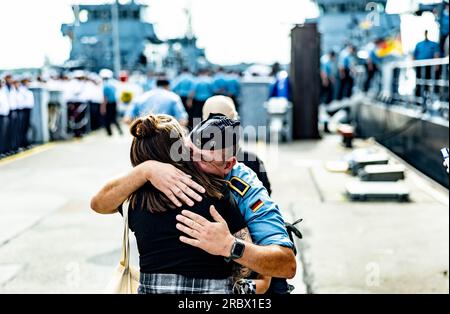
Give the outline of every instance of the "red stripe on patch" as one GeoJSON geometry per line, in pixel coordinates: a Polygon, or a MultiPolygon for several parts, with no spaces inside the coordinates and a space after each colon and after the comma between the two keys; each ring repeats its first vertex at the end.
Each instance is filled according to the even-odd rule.
{"type": "Polygon", "coordinates": [[[262,200],[258,200],[256,203],[251,206],[252,211],[254,212],[256,211],[264,204],[262,200]]]}

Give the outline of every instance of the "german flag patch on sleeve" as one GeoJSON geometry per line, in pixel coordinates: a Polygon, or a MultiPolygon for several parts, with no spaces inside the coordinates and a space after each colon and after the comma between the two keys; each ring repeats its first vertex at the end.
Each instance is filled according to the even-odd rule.
{"type": "Polygon", "coordinates": [[[264,203],[260,198],[258,201],[254,203],[251,207],[251,209],[253,212],[257,212],[264,204],[264,203]]]}

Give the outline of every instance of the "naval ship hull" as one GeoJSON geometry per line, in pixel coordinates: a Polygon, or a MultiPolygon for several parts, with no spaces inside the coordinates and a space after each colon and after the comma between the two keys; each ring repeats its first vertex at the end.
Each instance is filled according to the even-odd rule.
{"type": "Polygon", "coordinates": [[[440,150],[444,147],[449,147],[449,121],[439,117],[423,116],[415,110],[408,109],[400,106],[392,105],[388,105],[369,99],[367,99],[357,104],[355,109],[355,119],[357,123],[357,131],[359,136],[366,138],[372,137],[417,169],[445,187],[449,188],[449,177],[443,166],[443,160],[440,150]]]}

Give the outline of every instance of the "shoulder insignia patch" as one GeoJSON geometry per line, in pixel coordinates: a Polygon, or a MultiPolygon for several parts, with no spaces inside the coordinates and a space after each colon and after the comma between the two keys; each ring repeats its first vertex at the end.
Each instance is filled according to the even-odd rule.
{"type": "Polygon", "coordinates": [[[228,182],[229,187],[233,190],[237,192],[239,195],[243,196],[247,193],[251,186],[244,181],[237,177],[232,177],[228,182]]]}

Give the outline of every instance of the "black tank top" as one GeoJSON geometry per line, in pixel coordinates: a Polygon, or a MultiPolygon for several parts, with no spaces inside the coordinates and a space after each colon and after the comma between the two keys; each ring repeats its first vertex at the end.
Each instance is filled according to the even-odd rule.
{"type": "MultiPolygon", "coordinates": [[[[182,243],[179,238],[182,234],[176,227],[177,222],[176,217],[182,209],[169,210],[163,213],[151,213],[148,208],[138,207],[129,209],[129,223],[130,229],[135,234],[140,257],[140,269],[141,273],[154,274],[160,273],[167,274],[177,274],[193,278],[218,279],[225,279],[232,275],[231,263],[227,263],[222,256],[213,256],[197,248],[182,243]]],[[[236,205],[230,192],[226,189],[225,197],[221,200],[214,200],[205,196],[202,201],[191,208],[187,207],[183,208],[198,214],[211,221],[213,220],[210,214],[210,206],[214,205],[220,214],[225,219],[232,235],[246,227],[244,219],[236,205]]],[[[137,199],[137,204],[141,204],[141,200],[137,199]]]]}

